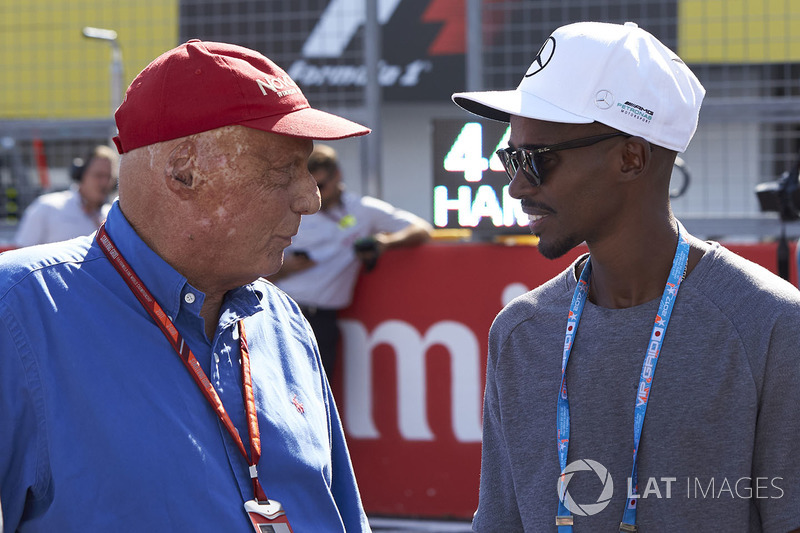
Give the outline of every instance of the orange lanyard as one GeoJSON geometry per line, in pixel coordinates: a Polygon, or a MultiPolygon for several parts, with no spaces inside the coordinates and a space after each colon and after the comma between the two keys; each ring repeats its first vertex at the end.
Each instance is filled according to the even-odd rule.
{"type": "Polygon", "coordinates": [[[261,453],[261,443],[251,377],[249,352],[242,319],[238,322],[241,357],[242,376],[244,401],[249,433],[251,453],[249,457],[241,438],[225,409],[219,396],[194,355],[170,319],[115,246],[103,224],[98,230],[97,241],[107,257],[145,309],[150,315],[173,347],[234,441],[249,465],[249,473],[253,483],[255,498],[259,503],[269,501],[258,479],[257,466],[261,453]]]}

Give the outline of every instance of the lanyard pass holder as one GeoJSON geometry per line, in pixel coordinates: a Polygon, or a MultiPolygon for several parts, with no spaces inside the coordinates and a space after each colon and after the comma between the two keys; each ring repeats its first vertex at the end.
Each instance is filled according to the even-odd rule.
{"type": "Polygon", "coordinates": [[[620,533],[637,533],[638,531],[638,525],[634,524],[630,524],[623,521],[620,525],[619,529],[620,533]]]}
{"type": "Polygon", "coordinates": [[[289,523],[284,510],[281,504],[275,500],[268,500],[261,502],[254,500],[245,502],[244,507],[253,526],[255,533],[294,533],[289,523]]]}
{"type": "Polygon", "coordinates": [[[256,497],[252,500],[245,502],[244,507],[253,526],[256,533],[293,533],[285,512],[280,502],[268,499],[261,486],[258,480],[258,474],[256,465],[249,466],[249,473],[254,485],[256,497]]]}

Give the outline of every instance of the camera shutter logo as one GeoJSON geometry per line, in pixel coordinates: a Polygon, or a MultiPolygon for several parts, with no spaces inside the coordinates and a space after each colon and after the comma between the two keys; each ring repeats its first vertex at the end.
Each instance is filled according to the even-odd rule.
{"type": "Polygon", "coordinates": [[[562,472],[559,478],[557,490],[559,498],[570,512],[577,516],[589,516],[594,515],[602,511],[607,506],[611,499],[613,492],[613,481],[611,476],[603,465],[596,461],[588,459],[581,459],[572,462],[567,465],[562,472]],[[575,473],[582,471],[590,471],[595,473],[603,484],[602,492],[594,503],[582,504],[577,503],[573,500],[568,491],[568,485],[575,473]]]}

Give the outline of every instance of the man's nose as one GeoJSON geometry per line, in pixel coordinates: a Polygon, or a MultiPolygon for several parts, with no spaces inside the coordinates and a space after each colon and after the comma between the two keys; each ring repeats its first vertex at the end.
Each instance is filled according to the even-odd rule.
{"type": "Polygon", "coordinates": [[[539,188],[532,184],[529,179],[525,175],[523,170],[520,166],[515,173],[513,178],[509,185],[508,192],[511,197],[516,199],[520,199],[525,196],[535,194],[539,188]]]}
{"type": "Polygon", "coordinates": [[[318,187],[316,181],[309,173],[301,185],[299,190],[292,203],[292,210],[303,215],[310,215],[319,211],[321,206],[321,199],[318,187]]]}

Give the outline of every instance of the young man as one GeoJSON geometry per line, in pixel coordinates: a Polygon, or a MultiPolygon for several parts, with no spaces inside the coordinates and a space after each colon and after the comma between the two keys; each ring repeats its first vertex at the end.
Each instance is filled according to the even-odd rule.
{"type": "Polygon", "coordinates": [[[560,27],[547,39],[516,90],[454,94],[453,101],[473,114],[511,123],[510,147],[498,152],[511,180],[510,194],[520,200],[543,255],[555,259],[585,241],[590,251],[557,277],[512,302],[498,316],[490,332],[486,388],[480,500],[473,524],[474,531],[670,531],[783,532],[800,527],[800,421],[796,409],[800,396],[800,293],[786,282],[714,243],[693,238],[670,213],[669,184],[675,154],[685,150],[695,132],[704,89],[688,67],[658,40],[634,24],[617,25],[589,22],[560,27]]]}
{"type": "Polygon", "coordinates": [[[240,46],[192,40],[158,57],[135,78],[115,116],[120,134],[115,139],[121,158],[119,198],[97,236],[5,253],[0,260],[0,492],[6,529],[10,531],[182,531],[205,532],[369,531],[340,423],[312,333],[295,303],[261,277],[277,272],[303,216],[315,213],[320,207],[319,191],[306,166],[314,139],[337,139],[367,134],[368,128],[312,108],[289,76],[263,55],[240,46]]]}

